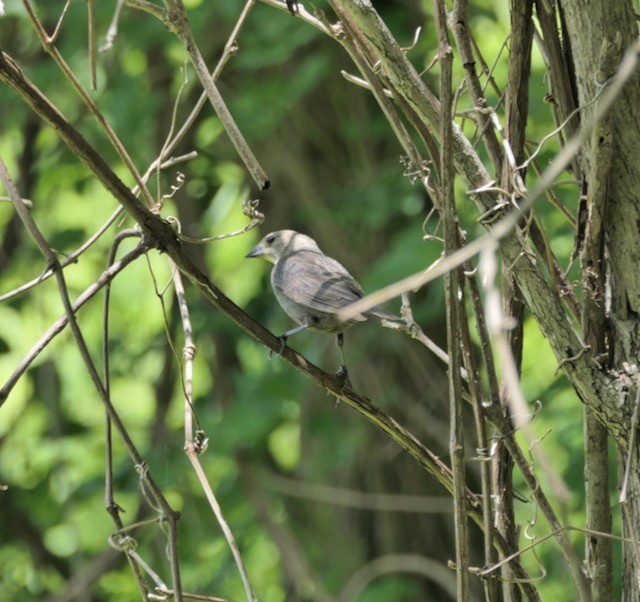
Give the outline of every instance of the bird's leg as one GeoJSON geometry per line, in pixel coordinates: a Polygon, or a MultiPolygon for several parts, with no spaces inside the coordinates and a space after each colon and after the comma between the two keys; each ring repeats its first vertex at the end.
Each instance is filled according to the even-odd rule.
{"type": "Polygon", "coordinates": [[[343,386],[351,388],[351,383],[348,376],[345,359],[343,345],[344,347],[344,336],[342,332],[337,335],[337,345],[340,351],[341,357],[341,365],[339,370],[336,376],[343,386]]]}
{"type": "Polygon", "coordinates": [[[282,354],[286,346],[287,339],[294,334],[301,331],[306,328],[307,328],[308,324],[303,324],[292,329],[284,333],[278,337],[281,341],[281,345],[278,353],[274,355],[272,350],[270,353],[269,358],[278,357],[282,354]]]}

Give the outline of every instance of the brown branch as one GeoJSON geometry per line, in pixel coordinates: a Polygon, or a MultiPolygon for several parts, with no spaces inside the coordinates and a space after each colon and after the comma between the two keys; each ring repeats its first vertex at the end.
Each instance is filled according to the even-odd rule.
{"type": "MultiPolygon", "coordinates": [[[[34,360],[47,346],[55,336],[62,332],[68,323],[68,316],[64,314],[44,333],[10,376],[0,390],[0,406],[6,401],[13,388],[34,360]]],[[[147,251],[147,247],[142,243],[103,272],[99,278],[80,295],[72,306],[74,314],[94,296],[111,280],[128,265],[147,251]]]]}
{"type": "MultiPolygon", "coordinates": [[[[108,165],[81,135],[24,75],[6,53],[0,51],[0,79],[12,87],[34,111],[55,129],[69,147],[96,176],[140,225],[149,243],[165,252],[207,300],[252,337],[276,353],[280,352],[281,340],[268,331],[228,299],[191,260],[182,248],[174,231],[168,223],[145,207],[113,172],[108,165]]],[[[452,478],[450,469],[434,454],[412,435],[364,397],[349,389],[344,388],[340,380],[324,372],[287,346],[281,355],[282,359],[320,386],[362,414],[394,440],[436,478],[448,491],[452,491],[452,478]]],[[[475,494],[468,492],[468,503],[475,520],[481,521],[479,500],[475,494]]]]}
{"type": "MultiPolygon", "coordinates": [[[[516,545],[518,541],[518,530],[515,517],[514,500],[513,469],[514,460],[501,439],[497,440],[492,458],[494,483],[496,499],[496,524],[498,529],[508,541],[516,545]]],[[[513,275],[507,271],[502,277],[502,318],[505,324],[509,324],[504,333],[506,344],[513,358],[518,376],[521,376],[522,353],[524,338],[524,325],[525,305],[513,275]]],[[[511,566],[507,563],[502,569],[504,599],[508,602],[517,602],[520,597],[513,581],[511,566]]],[[[505,423],[514,428],[514,424],[511,419],[509,390],[504,381],[500,390],[499,407],[505,423]]]]}
{"type": "MultiPolygon", "coordinates": [[[[462,387],[460,376],[462,365],[462,353],[458,338],[462,325],[464,310],[463,280],[460,267],[446,273],[444,279],[447,328],[447,344],[450,363],[448,373],[450,430],[449,448],[453,478],[454,525],[455,533],[457,601],[468,602],[470,598],[469,581],[469,544],[468,521],[465,494],[465,465],[462,387]]],[[[452,129],[453,117],[452,74],[453,52],[449,42],[446,25],[446,12],[444,0],[434,0],[438,38],[438,50],[440,66],[440,91],[441,99],[440,138],[441,142],[440,153],[441,197],[445,256],[455,252],[458,246],[458,222],[456,213],[454,189],[455,172],[453,165],[453,134],[452,129]]]]}
{"type": "Polygon", "coordinates": [[[247,599],[251,602],[257,602],[238,546],[231,530],[223,515],[221,507],[209,482],[199,459],[199,454],[205,450],[200,441],[198,432],[194,440],[192,425],[194,416],[193,399],[193,372],[196,349],[192,325],[181,273],[173,262],[169,260],[175,292],[180,313],[185,341],[183,351],[184,367],[185,419],[185,440],[184,449],[220,528],[228,544],[241,577],[247,599]]]}
{"type": "MultiPolygon", "coordinates": [[[[485,566],[491,566],[497,558],[493,535],[494,525],[498,526],[495,517],[495,499],[492,482],[489,446],[487,432],[488,427],[485,406],[494,402],[483,402],[481,384],[482,380],[478,367],[469,327],[469,320],[466,312],[461,311],[460,327],[461,346],[464,364],[468,375],[469,400],[473,411],[477,443],[477,454],[480,465],[480,474],[483,505],[484,537],[484,554],[485,566]]],[[[470,265],[466,266],[464,283],[469,285],[475,321],[478,326],[481,341],[486,342],[487,346],[483,351],[487,380],[495,382],[495,390],[491,384],[488,389],[497,391],[497,382],[491,349],[488,337],[482,304],[474,273],[470,265]]],[[[498,600],[498,583],[494,580],[484,580],[485,602],[494,602],[498,600]]],[[[517,549],[517,541],[510,540],[511,549],[517,549]]],[[[461,309],[466,306],[460,301],[461,309]]]]}
{"type": "MultiPolygon", "coordinates": [[[[68,321],[80,354],[95,388],[104,404],[110,419],[115,425],[130,455],[138,467],[146,466],[142,458],[115,409],[93,362],[86,342],[77,322],[74,309],[69,296],[63,271],[55,254],[47,242],[22,201],[18,192],[1,157],[0,160],[0,179],[12,201],[15,209],[23,223],[36,242],[41,252],[55,273],[59,291],[68,321]]],[[[163,511],[163,518],[167,523],[169,531],[169,553],[173,583],[176,591],[175,602],[182,602],[181,581],[177,549],[177,530],[176,525],[178,516],[165,499],[160,489],[146,469],[143,478],[163,511]]]]}
{"type": "Polygon", "coordinates": [[[238,153],[260,190],[267,189],[270,183],[267,175],[261,167],[235,122],[216,85],[199,50],[191,29],[186,10],[181,0],[164,0],[166,11],[164,24],[178,36],[183,43],[210,102],[238,153]]]}
{"type": "MultiPolygon", "coordinates": [[[[105,463],[105,508],[115,525],[117,531],[124,530],[124,524],[120,516],[123,509],[115,502],[113,490],[113,459],[112,436],[112,423],[109,413],[105,411],[105,440],[106,444],[105,463]]],[[[109,315],[111,284],[111,280],[106,282],[103,304],[102,339],[103,382],[107,397],[111,396],[110,381],[109,327],[109,315]]],[[[140,567],[132,554],[129,547],[122,547],[143,599],[149,595],[149,588],[145,580],[140,567]]],[[[130,237],[140,237],[140,232],[134,229],[121,231],[115,238],[110,249],[108,259],[108,269],[112,269],[121,242],[130,237]]]]}
{"type": "MultiPolygon", "coordinates": [[[[529,76],[531,68],[531,48],[533,31],[532,14],[532,0],[510,0],[511,25],[510,48],[508,67],[508,82],[505,101],[506,120],[505,127],[506,141],[509,146],[509,153],[505,154],[502,169],[502,187],[510,193],[517,192],[518,188],[524,188],[525,173],[516,170],[523,160],[529,96],[529,76]]],[[[493,476],[496,498],[496,525],[506,540],[516,546],[518,541],[514,507],[513,484],[513,460],[502,440],[498,440],[492,455],[493,476]]],[[[507,271],[502,278],[503,320],[510,325],[505,333],[506,343],[511,353],[518,375],[521,371],[525,304],[513,274],[507,271]]],[[[501,574],[504,580],[502,590],[506,602],[517,602],[520,598],[519,591],[514,583],[511,565],[507,563],[502,568],[501,574]]],[[[500,408],[506,424],[512,425],[509,408],[509,389],[503,385],[500,396],[500,408]]],[[[532,219],[530,233],[539,252],[541,241],[547,242],[543,235],[538,236],[537,222],[532,219]]]]}
{"type": "MultiPolygon", "coordinates": [[[[550,83],[554,104],[559,110],[559,122],[566,120],[575,110],[577,106],[576,96],[572,86],[573,79],[570,75],[568,66],[571,62],[568,51],[563,46],[559,36],[556,11],[557,5],[546,0],[535,0],[536,12],[541,28],[543,38],[538,40],[550,75],[550,83]]],[[[579,121],[578,116],[574,114],[567,124],[568,137],[575,135],[579,129],[579,121]]]]}
{"type": "MultiPolygon", "coordinates": [[[[619,396],[624,393],[626,383],[620,378],[613,380],[600,369],[589,354],[578,354],[585,346],[567,315],[557,291],[549,284],[545,275],[528,252],[523,239],[512,230],[522,215],[518,212],[510,212],[495,225],[486,224],[492,230],[486,238],[474,241],[446,260],[459,265],[497,239],[501,239],[501,249],[506,263],[514,268],[514,273],[526,302],[538,322],[545,337],[550,343],[558,362],[563,363],[566,374],[582,401],[590,406],[611,434],[624,446],[625,437],[626,411],[619,402],[619,396]]],[[[369,2],[365,0],[355,0],[344,4],[345,9],[359,25],[380,58],[382,68],[394,96],[404,96],[427,126],[433,129],[438,123],[436,108],[440,105],[402,53],[395,40],[369,2]]],[[[454,126],[454,154],[457,169],[473,189],[474,199],[480,209],[493,210],[486,171],[464,136],[454,126]]],[[[572,138],[550,164],[536,186],[527,196],[523,208],[528,208],[555,180],[580,149],[590,132],[593,121],[572,138]]],[[[360,313],[370,307],[425,283],[445,271],[442,264],[428,274],[420,273],[388,287],[384,293],[375,293],[343,310],[340,318],[360,313]]],[[[600,95],[597,117],[612,104],[634,72],[638,59],[637,47],[632,47],[626,54],[608,88],[600,95]]]]}
{"type": "Polygon", "coordinates": [[[468,5],[467,0],[455,0],[449,18],[450,27],[455,39],[456,44],[465,73],[465,77],[471,96],[472,103],[481,110],[475,111],[476,123],[483,133],[487,150],[493,164],[495,173],[499,173],[503,160],[501,148],[491,122],[491,116],[485,111],[487,103],[475,66],[475,61],[472,48],[467,19],[467,11],[468,5]]]}

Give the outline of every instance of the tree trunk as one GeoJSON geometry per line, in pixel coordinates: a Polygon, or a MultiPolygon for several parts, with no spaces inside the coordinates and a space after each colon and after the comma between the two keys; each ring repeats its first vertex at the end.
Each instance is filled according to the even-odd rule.
{"type": "MultiPolygon", "coordinates": [[[[640,300],[640,239],[638,227],[640,220],[640,163],[636,160],[640,152],[640,133],[637,126],[637,109],[640,104],[640,80],[636,72],[626,85],[610,111],[596,126],[593,136],[580,155],[580,166],[585,181],[587,214],[583,256],[583,281],[585,293],[585,314],[583,321],[585,340],[592,348],[595,360],[608,367],[611,375],[633,375],[638,355],[640,300]]],[[[637,41],[637,28],[631,0],[562,0],[560,4],[566,41],[571,51],[574,73],[574,82],[580,107],[585,107],[580,115],[581,128],[590,123],[597,103],[593,102],[606,80],[614,74],[625,52],[637,41]]],[[[628,500],[623,506],[623,536],[635,539],[640,535],[640,476],[636,470],[629,470],[627,486],[628,500]]],[[[623,566],[623,598],[628,601],[640,601],[640,556],[635,546],[625,544],[623,566]]],[[[622,442],[618,456],[619,476],[623,478],[627,461],[628,433],[622,442]]],[[[630,413],[636,394],[629,394],[624,400],[630,413]]],[[[589,565],[591,577],[597,581],[597,565],[589,565]]],[[[598,547],[592,537],[587,548],[594,554],[598,547]]],[[[587,510],[594,514],[603,509],[594,506],[587,510]]],[[[633,460],[638,453],[635,448],[628,457],[633,460]]],[[[606,454],[606,445],[601,445],[602,453],[606,454]]]]}

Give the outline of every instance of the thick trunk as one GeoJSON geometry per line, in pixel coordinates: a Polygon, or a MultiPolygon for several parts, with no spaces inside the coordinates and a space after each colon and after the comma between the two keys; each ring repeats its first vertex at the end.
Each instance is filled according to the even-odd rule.
{"type": "MultiPolygon", "coordinates": [[[[630,375],[638,362],[640,298],[640,239],[638,228],[640,221],[640,133],[637,126],[637,112],[640,105],[640,81],[636,73],[627,84],[611,110],[597,125],[593,136],[581,153],[580,166],[586,182],[587,204],[587,223],[584,236],[583,275],[585,295],[584,336],[594,353],[594,359],[611,368],[611,374],[630,375]]],[[[624,54],[637,40],[637,28],[631,0],[562,0],[560,4],[566,40],[570,46],[579,105],[585,107],[580,116],[582,128],[592,120],[597,101],[593,102],[606,80],[614,74],[624,54]]],[[[640,535],[640,477],[635,469],[629,472],[627,501],[623,506],[623,535],[636,540],[640,535]]],[[[624,545],[623,596],[625,601],[640,601],[640,555],[636,546],[624,545]]],[[[594,585],[602,588],[609,579],[607,566],[600,574],[598,558],[610,556],[607,544],[590,537],[588,559],[594,585]]],[[[607,522],[606,499],[596,504],[598,497],[597,471],[591,471],[591,502],[590,515],[597,521],[599,512],[604,509],[603,524],[607,522]]],[[[627,460],[626,449],[619,453],[619,475],[623,475],[627,460]]],[[[624,400],[628,410],[635,395],[631,394],[624,400]]],[[[629,433],[622,439],[623,447],[629,443],[629,433]]],[[[606,454],[606,445],[601,441],[599,446],[606,454]]],[[[638,450],[632,450],[632,458],[638,450]]],[[[605,467],[606,456],[601,463],[605,467]]]]}
{"type": "MultiPolygon", "coordinates": [[[[640,153],[640,132],[637,126],[637,112],[640,105],[640,79],[636,74],[627,84],[609,114],[609,125],[601,130],[581,155],[583,172],[587,180],[587,195],[598,193],[604,195],[604,210],[602,214],[611,281],[611,319],[613,324],[617,363],[625,359],[635,362],[638,352],[637,334],[640,311],[640,242],[638,227],[640,220],[640,164],[637,159],[640,153]],[[606,170],[600,165],[596,165],[603,152],[606,170]]],[[[563,0],[561,5],[574,63],[576,84],[580,106],[586,107],[581,114],[581,121],[583,125],[591,119],[595,105],[592,101],[600,91],[603,83],[614,73],[624,52],[634,44],[638,34],[631,0],[563,0]]]]}

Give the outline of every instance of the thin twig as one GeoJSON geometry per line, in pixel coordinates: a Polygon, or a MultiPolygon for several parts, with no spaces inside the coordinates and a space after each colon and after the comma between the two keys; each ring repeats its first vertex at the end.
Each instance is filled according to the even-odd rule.
{"type": "MultiPolygon", "coordinates": [[[[473,104],[483,108],[488,105],[475,69],[475,62],[472,49],[467,19],[467,0],[455,0],[449,20],[449,27],[453,33],[460,56],[460,60],[464,68],[467,85],[470,91],[473,104]]],[[[492,161],[495,172],[499,172],[502,162],[502,153],[496,136],[491,124],[491,118],[483,111],[475,111],[477,124],[482,131],[487,150],[492,161]]]]}
{"type": "MultiPolygon", "coordinates": [[[[113,490],[113,463],[112,440],[112,424],[109,414],[105,410],[105,439],[106,443],[105,462],[105,509],[112,519],[117,529],[121,532],[125,527],[119,514],[124,510],[115,502],[113,490]]],[[[103,304],[102,341],[103,379],[106,394],[110,397],[109,340],[109,309],[111,281],[108,281],[105,286],[105,292],[103,304]]],[[[126,556],[143,598],[149,594],[149,588],[141,572],[138,556],[130,546],[126,546],[122,550],[126,556]]],[[[127,238],[141,236],[140,230],[130,229],[119,233],[111,246],[108,259],[107,269],[111,269],[114,264],[116,255],[121,242],[127,238]]]]}
{"type": "Polygon", "coordinates": [[[190,440],[185,445],[185,451],[195,472],[211,508],[222,531],[229,545],[240,573],[248,602],[258,602],[254,594],[240,554],[240,552],[232,532],[223,516],[222,511],[204,472],[199,460],[197,451],[190,440]]]}
{"type": "Polygon", "coordinates": [[[204,88],[210,102],[238,153],[260,190],[268,189],[270,183],[267,175],[261,167],[235,122],[220,93],[208,69],[193,35],[185,8],[181,0],[163,0],[167,11],[167,18],[164,24],[179,37],[189,55],[193,67],[204,88]]]}
{"type": "MultiPolygon", "coordinates": [[[[64,268],[72,264],[77,263],[78,258],[98,240],[102,237],[102,236],[124,211],[123,207],[119,206],[98,230],[84,243],[61,263],[61,267],[64,268]]],[[[0,295],[0,302],[5,301],[26,291],[36,286],[53,275],[52,269],[47,269],[43,274],[36,278],[7,293],[0,295]]],[[[192,152],[176,157],[169,158],[161,163],[160,168],[166,169],[182,162],[187,161],[195,157],[196,153],[192,152]]],[[[151,172],[155,169],[158,161],[154,161],[142,178],[146,182],[150,176],[151,172]]],[[[132,189],[132,194],[138,194],[139,190],[137,186],[132,189]]],[[[31,206],[32,201],[23,200],[27,206],[31,206]]]]}
{"type": "MultiPolygon", "coordinates": [[[[36,242],[41,252],[55,272],[59,290],[67,318],[79,351],[91,379],[109,414],[136,465],[143,466],[144,462],[142,458],[109,398],[91,356],[86,342],[77,322],[74,309],[69,297],[63,271],[55,255],[24,205],[1,157],[0,158],[0,179],[12,201],[15,209],[23,223],[36,242]]],[[[177,534],[176,527],[177,515],[170,506],[152,477],[147,472],[146,481],[155,497],[161,505],[170,530],[169,545],[169,550],[173,581],[176,593],[174,598],[175,602],[182,602],[181,587],[181,580],[177,549],[177,534]]]]}
{"type": "Polygon", "coordinates": [[[184,365],[185,415],[185,443],[184,448],[208,501],[211,508],[230,548],[241,577],[248,601],[253,602],[257,599],[254,593],[239,549],[232,532],[223,516],[221,508],[201,465],[198,456],[202,451],[201,446],[194,444],[194,436],[192,427],[193,401],[192,393],[193,387],[194,360],[196,352],[196,345],[194,339],[190,316],[181,274],[176,265],[170,259],[170,264],[176,297],[179,308],[185,340],[183,351],[184,365]]]}
{"type": "MultiPolygon", "coordinates": [[[[460,375],[462,364],[462,352],[459,342],[459,332],[462,327],[464,308],[463,281],[461,269],[455,269],[444,274],[447,329],[447,344],[450,360],[450,367],[448,372],[450,429],[449,448],[453,478],[454,526],[455,532],[457,601],[468,602],[470,598],[469,571],[469,548],[468,517],[464,492],[466,479],[464,442],[462,389],[460,375]]],[[[445,256],[452,254],[458,248],[458,232],[454,190],[453,141],[452,118],[453,113],[452,80],[453,52],[448,38],[444,0],[434,0],[434,8],[438,38],[438,52],[440,60],[440,79],[441,121],[440,138],[441,144],[439,161],[440,169],[441,201],[444,236],[444,248],[445,256]]]]}
{"type": "Polygon", "coordinates": [[[118,33],[118,25],[121,12],[125,4],[126,0],[117,0],[117,1],[112,20],[107,31],[104,44],[99,48],[100,52],[106,52],[110,50],[116,40],[118,33]]]}
{"type": "Polygon", "coordinates": [[[181,229],[181,225],[178,219],[173,216],[168,216],[167,221],[175,226],[179,239],[186,242],[194,244],[202,244],[225,239],[241,235],[263,223],[265,218],[264,214],[258,211],[259,199],[243,201],[243,214],[252,220],[243,227],[230,232],[213,236],[200,238],[195,238],[182,234],[181,229]]]}
{"type": "Polygon", "coordinates": [[[183,350],[183,367],[184,375],[183,379],[184,383],[183,387],[185,398],[185,417],[184,421],[185,433],[185,446],[188,444],[193,444],[194,439],[193,426],[192,427],[194,413],[192,391],[193,393],[193,371],[194,361],[197,349],[193,336],[193,329],[191,324],[189,308],[186,300],[186,296],[180,272],[174,262],[169,260],[170,269],[177,302],[181,318],[183,332],[185,339],[183,350]]]}
{"type": "MultiPolygon", "coordinates": [[[[371,90],[373,89],[371,85],[367,80],[363,79],[351,74],[342,69],[341,74],[345,80],[358,86],[367,89],[371,90]]],[[[393,99],[393,94],[388,88],[383,88],[383,93],[389,98],[393,99]]]]}
{"type": "MultiPolygon", "coordinates": [[[[468,377],[469,400],[472,406],[477,443],[477,456],[480,461],[480,479],[483,504],[484,538],[484,547],[485,565],[488,566],[495,562],[496,554],[493,538],[493,530],[497,525],[494,520],[495,500],[492,490],[491,467],[489,453],[489,445],[487,439],[487,418],[485,412],[485,404],[482,399],[481,383],[482,379],[478,369],[474,348],[469,327],[469,319],[465,310],[466,305],[460,298],[460,330],[462,357],[468,377]]],[[[470,266],[466,266],[464,283],[469,285],[471,297],[476,296],[472,301],[475,321],[480,331],[485,326],[481,300],[474,285],[475,281],[475,274],[469,275],[470,266]]],[[[485,602],[496,602],[498,598],[497,583],[490,579],[483,582],[485,593],[485,602]]],[[[490,372],[493,368],[491,350],[484,351],[488,381],[496,376],[490,372]]]]}
{"type": "Polygon", "coordinates": [[[106,133],[112,144],[126,165],[135,180],[137,185],[150,206],[153,207],[154,202],[138,171],[123,145],[113,129],[103,116],[96,103],[84,88],[55,46],[55,35],[49,36],[36,14],[29,0],[22,1],[33,23],[37,33],[45,50],[53,59],[76,90],[79,95],[106,133]]]}
{"type": "Polygon", "coordinates": [[[92,90],[97,90],[96,61],[96,46],[95,23],[95,0],[88,0],[88,45],[89,47],[88,52],[90,68],[90,82],[92,90]]]}
{"type": "MultiPolygon", "coordinates": [[[[509,235],[522,216],[522,212],[527,210],[559,175],[579,150],[597,121],[608,109],[617,97],[621,89],[634,72],[638,59],[639,47],[634,46],[628,50],[616,74],[610,81],[610,86],[600,95],[600,101],[594,110],[590,124],[585,125],[576,136],[572,138],[550,164],[537,184],[528,194],[518,210],[512,211],[495,224],[490,231],[449,256],[434,269],[419,272],[375,292],[341,310],[338,317],[344,321],[369,310],[376,305],[382,304],[406,292],[419,288],[443,275],[448,271],[466,262],[486,248],[492,246],[509,235]]],[[[470,193],[481,193],[481,189],[470,193]]]]}

